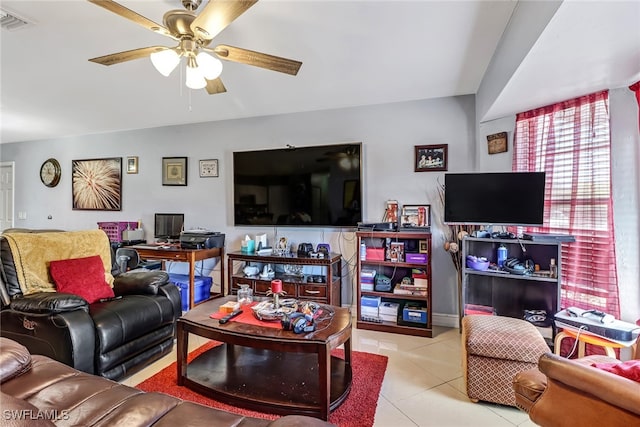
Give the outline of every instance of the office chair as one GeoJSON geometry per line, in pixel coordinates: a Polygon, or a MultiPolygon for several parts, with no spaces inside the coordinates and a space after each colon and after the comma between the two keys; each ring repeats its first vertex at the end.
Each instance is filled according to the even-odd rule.
{"type": "Polygon", "coordinates": [[[125,248],[118,248],[116,251],[116,258],[119,268],[121,274],[138,267],[140,263],[140,258],[136,250],[134,249],[123,247],[125,248]]]}

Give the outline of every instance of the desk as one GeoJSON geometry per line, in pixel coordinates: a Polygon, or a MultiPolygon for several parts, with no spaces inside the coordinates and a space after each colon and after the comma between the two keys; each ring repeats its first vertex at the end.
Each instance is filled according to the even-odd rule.
{"type": "MultiPolygon", "coordinates": [[[[196,261],[212,258],[220,257],[220,273],[221,281],[220,286],[221,292],[224,292],[225,281],[224,264],[224,248],[200,249],[183,249],[178,247],[166,249],[149,245],[136,245],[132,246],[138,253],[141,258],[147,260],[161,260],[163,269],[165,261],[182,262],[189,262],[189,308],[191,309],[195,306],[194,301],[195,287],[194,283],[195,277],[195,265],[196,261]]],[[[203,302],[222,296],[222,293],[212,293],[209,299],[202,301],[203,302]]]]}

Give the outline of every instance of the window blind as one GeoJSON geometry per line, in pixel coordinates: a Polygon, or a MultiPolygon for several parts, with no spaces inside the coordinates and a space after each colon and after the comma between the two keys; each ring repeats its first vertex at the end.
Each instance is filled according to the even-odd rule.
{"type": "Polygon", "coordinates": [[[544,225],[540,227],[527,227],[526,231],[570,234],[575,236],[577,242],[562,245],[561,307],[574,306],[587,309],[596,308],[618,317],[620,313],[616,270],[610,168],[611,164],[608,97],[608,90],[519,114],[516,119],[513,171],[544,171],[546,176],[544,225]]]}

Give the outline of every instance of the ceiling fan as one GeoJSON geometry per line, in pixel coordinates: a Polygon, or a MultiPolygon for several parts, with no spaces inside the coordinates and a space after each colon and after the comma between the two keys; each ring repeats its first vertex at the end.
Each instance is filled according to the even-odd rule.
{"type": "Polygon", "coordinates": [[[227,45],[218,45],[212,48],[207,47],[217,35],[259,0],[210,0],[197,16],[194,12],[200,5],[203,0],[181,0],[185,10],[171,10],[163,15],[163,25],[158,24],[112,0],[87,0],[90,2],[159,34],[169,37],[178,42],[176,47],[153,46],[125,51],[90,59],[89,61],[107,66],[141,58],[149,57],[155,67],[161,74],[168,76],[178,65],[183,56],[186,60],[186,85],[192,89],[206,88],[209,94],[224,93],[226,89],[219,77],[222,71],[222,63],[218,58],[259,67],[292,75],[296,75],[302,63],[297,61],[227,45]]]}

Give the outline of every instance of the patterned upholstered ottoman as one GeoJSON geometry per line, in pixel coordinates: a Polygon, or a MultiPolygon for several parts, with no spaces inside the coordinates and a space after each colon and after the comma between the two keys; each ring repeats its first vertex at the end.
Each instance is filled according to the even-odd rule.
{"type": "Polygon", "coordinates": [[[468,315],[462,319],[462,359],[466,388],[468,397],[473,401],[479,400],[515,406],[515,396],[512,385],[514,376],[519,372],[536,367],[540,356],[550,350],[542,336],[534,326],[528,322],[520,319],[499,316],[481,315],[468,315]]]}

